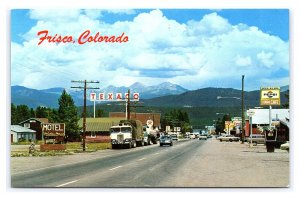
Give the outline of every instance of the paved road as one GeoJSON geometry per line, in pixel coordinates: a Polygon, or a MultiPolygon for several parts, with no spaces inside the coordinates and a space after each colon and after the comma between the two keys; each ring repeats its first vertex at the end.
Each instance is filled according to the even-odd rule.
{"type": "Polygon", "coordinates": [[[35,158],[35,163],[32,168],[14,169],[12,164],[11,183],[13,187],[168,187],[170,182],[175,178],[171,177],[182,170],[183,165],[196,153],[208,142],[205,141],[191,140],[189,141],[176,142],[172,147],[167,146],[161,147],[154,145],[141,148],[118,150],[110,150],[98,153],[91,158],[80,161],[62,161],[63,158],[68,156],[63,156],[55,163],[56,160],[51,161],[51,163],[46,164],[42,162],[38,165],[36,160],[42,161],[52,159],[50,158],[35,158]]]}

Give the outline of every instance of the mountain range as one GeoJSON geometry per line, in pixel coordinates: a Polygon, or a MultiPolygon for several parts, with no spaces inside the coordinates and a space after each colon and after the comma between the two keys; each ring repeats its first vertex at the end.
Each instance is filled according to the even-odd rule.
{"type": "MultiPolygon", "coordinates": [[[[64,88],[60,87],[38,90],[16,85],[17,86],[11,86],[11,102],[17,105],[21,104],[25,104],[30,107],[35,108],[38,106],[44,106],[48,107],[57,108],[58,106],[58,100],[64,88]]],[[[129,88],[131,92],[138,92],[141,98],[147,99],[164,96],[180,94],[186,92],[188,90],[178,85],[167,82],[152,86],[146,86],[141,83],[137,82],[128,87],[123,86],[121,87],[112,86],[112,85],[96,91],[99,92],[104,92],[109,93],[107,92],[120,93],[126,93],[129,88]]],[[[83,90],[69,89],[65,89],[72,97],[74,101],[77,106],[83,106],[83,90]]],[[[89,101],[86,102],[89,105],[93,104],[89,101]]]]}
{"type": "MultiPolygon", "coordinates": [[[[129,88],[131,92],[136,92],[140,93],[141,102],[146,106],[159,106],[182,107],[220,107],[241,106],[241,90],[229,88],[212,88],[212,87],[195,90],[190,91],[178,85],[167,82],[152,86],[147,86],[137,82],[128,87],[120,87],[110,86],[96,91],[99,92],[103,92],[126,93],[129,88]]],[[[57,108],[58,106],[58,99],[64,89],[60,87],[40,90],[27,88],[22,86],[11,86],[11,102],[17,105],[24,104],[32,108],[36,108],[38,106],[43,106],[57,108]]],[[[250,107],[259,106],[260,94],[260,90],[253,91],[244,91],[244,105],[250,107]]],[[[83,90],[78,90],[68,89],[67,91],[72,97],[77,106],[83,106],[83,90]]],[[[282,104],[286,103],[288,99],[285,96],[290,87],[285,86],[281,88],[281,102],[282,104]]],[[[87,100],[87,105],[92,105],[93,103],[87,100]]]]}

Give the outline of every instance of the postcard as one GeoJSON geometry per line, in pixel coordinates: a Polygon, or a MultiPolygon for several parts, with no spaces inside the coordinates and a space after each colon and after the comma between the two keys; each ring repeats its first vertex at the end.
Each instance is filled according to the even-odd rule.
{"type": "Polygon", "coordinates": [[[240,188],[249,187],[258,188],[267,187],[286,188],[290,186],[290,156],[289,152],[290,130],[290,108],[289,104],[290,76],[290,52],[289,9],[170,9],[14,9],[10,10],[11,20],[11,83],[10,170],[11,188],[210,188],[240,188]]]}

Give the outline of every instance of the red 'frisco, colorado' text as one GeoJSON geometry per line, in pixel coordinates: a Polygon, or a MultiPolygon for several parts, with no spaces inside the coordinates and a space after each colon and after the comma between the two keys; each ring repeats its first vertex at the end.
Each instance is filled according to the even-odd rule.
{"type": "MultiPolygon", "coordinates": [[[[77,42],[81,45],[87,43],[99,43],[103,42],[108,43],[125,43],[129,41],[128,35],[127,37],[124,32],[121,35],[117,36],[114,35],[110,36],[104,35],[103,37],[98,31],[95,35],[91,35],[91,31],[90,30],[86,30],[79,36],[77,42]]],[[[71,35],[61,36],[63,35],[55,34],[54,36],[50,35],[49,34],[48,30],[42,30],[37,33],[37,36],[39,36],[39,41],[38,45],[39,45],[45,42],[52,43],[76,43],[76,42],[71,35]]]]}

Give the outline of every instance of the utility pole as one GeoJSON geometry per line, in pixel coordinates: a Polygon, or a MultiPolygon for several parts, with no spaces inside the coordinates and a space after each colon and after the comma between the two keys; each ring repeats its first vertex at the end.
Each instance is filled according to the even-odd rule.
{"type": "Polygon", "coordinates": [[[244,142],[245,137],[244,124],[244,118],[245,120],[244,115],[244,76],[246,75],[242,75],[242,121],[241,125],[242,135],[242,145],[244,142]]]}
{"type": "Polygon", "coordinates": [[[83,151],[85,151],[86,143],[85,141],[86,137],[86,90],[89,89],[100,89],[97,87],[87,87],[87,84],[90,83],[99,83],[99,81],[90,81],[84,80],[80,80],[78,81],[70,81],[73,83],[84,83],[84,84],[83,88],[82,86],[73,87],[73,86],[70,88],[74,88],[83,89],[84,91],[84,101],[83,118],[83,151]]]}
{"type": "Polygon", "coordinates": [[[128,94],[127,101],[126,105],[127,103],[126,107],[126,111],[127,115],[126,116],[127,120],[130,120],[130,89],[128,89],[128,94]]]}

